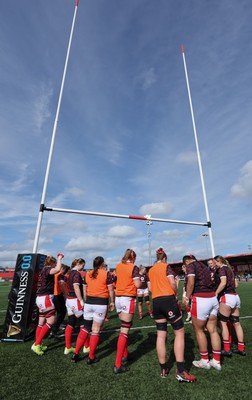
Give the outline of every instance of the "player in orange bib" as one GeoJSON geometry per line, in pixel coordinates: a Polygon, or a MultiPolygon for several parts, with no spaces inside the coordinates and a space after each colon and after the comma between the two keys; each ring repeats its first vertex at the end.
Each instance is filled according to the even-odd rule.
{"type": "Polygon", "coordinates": [[[157,329],[157,337],[156,346],[158,358],[161,369],[161,377],[166,378],[169,372],[166,357],[167,323],[170,323],[173,329],[175,335],[174,346],[174,350],[177,366],[176,374],[175,375],[179,382],[185,382],[190,383],[196,381],[196,377],[187,372],[184,367],[184,350],[185,344],[184,335],[185,337],[184,326],[182,316],[176,299],[177,287],[172,269],[167,262],[167,258],[166,254],[162,248],[159,248],[156,253],[157,257],[157,262],[149,269],[150,291],[152,292],[153,306],[153,313],[157,329]]]}
{"type": "Polygon", "coordinates": [[[93,270],[87,272],[84,279],[84,298],[85,302],[84,309],[84,322],[77,339],[75,351],[72,361],[76,362],[80,360],[79,353],[80,350],[87,338],[90,330],[92,330],[89,343],[90,347],[90,351],[87,360],[88,365],[98,362],[99,358],[94,355],[99,342],[100,336],[100,331],[107,313],[109,300],[110,298],[110,310],[114,311],[114,288],[111,274],[108,271],[103,257],[99,256],[93,260],[93,270]]]}
{"type": "Polygon", "coordinates": [[[121,328],[117,344],[117,348],[115,364],[113,371],[116,374],[128,371],[126,364],[127,363],[128,351],[127,346],[129,330],[132,324],[133,317],[135,312],[136,304],[137,288],[139,288],[141,284],[138,267],[135,265],[136,253],[131,249],[127,249],[120,263],[116,267],[116,299],[115,303],[118,316],[121,322],[121,328]]]}

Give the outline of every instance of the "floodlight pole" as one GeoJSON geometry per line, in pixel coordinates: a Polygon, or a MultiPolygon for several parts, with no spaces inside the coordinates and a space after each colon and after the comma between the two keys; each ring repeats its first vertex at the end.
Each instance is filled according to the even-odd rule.
{"type": "Polygon", "coordinates": [[[197,152],[198,162],[199,169],[201,182],[204,201],[206,216],[208,223],[208,232],[210,241],[212,256],[213,257],[215,256],[215,252],[214,247],[212,232],[210,219],[208,207],[206,193],[204,180],[202,167],[200,153],[197,135],[197,133],[195,121],[193,108],[190,90],[190,88],[187,70],[185,55],[184,46],[182,45],[181,47],[184,66],[186,81],[188,93],[192,121],[194,133],[196,148],[197,152]]]}
{"type": "Polygon", "coordinates": [[[51,164],[54,146],[57,128],[60,110],[63,92],[68,63],[73,34],[75,23],[79,0],[76,0],[75,8],[74,13],[71,29],[69,41],[67,51],[65,63],[62,80],[59,96],[55,119],[53,129],[50,148],[49,153],[45,176],[43,190],[42,194],[41,201],[36,230],[33,248],[33,253],[37,253],[37,251],[42,221],[43,214],[46,195],[51,164]]]}

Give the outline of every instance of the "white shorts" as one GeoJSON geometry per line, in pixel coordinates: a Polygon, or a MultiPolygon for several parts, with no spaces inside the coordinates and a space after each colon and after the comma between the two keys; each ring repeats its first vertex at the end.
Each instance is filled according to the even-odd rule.
{"type": "Polygon", "coordinates": [[[212,297],[198,297],[194,296],[192,297],[191,306],[191,316],[200,320],[206,321],[209,317],[211,315],[217,316],[218,311],[219,307],[219,304],[216,296],[212,297]]]}
{"type": "Polygon", "coordinates": [[[107,305],[101,305],[89,304],[85,303],[84,308],[84,319],[89,320],[94,320],[94,321],[102,323],[103,322],[105,318],[107,313],[108,307],[107,305]]]}
{"type": "Polygon", "coordinates": [[[55,307],[53,301],[54,295],[52,294],[48,295],[41,295],[36,297],[36,304],[40,311],[42,311],[42,312],[48,309],[54,309],[55,307]]]}
{"type": "Polygon", "coordinates": [[[125,296],[116,296],[115,299],[115,304],[117,313],[124,312],[124,313],[133,314],[135,313],[136,303],[136,299],[131,297],[125,296]]]}
{"type": "Polygon", "coordinates": [[[148,288],[144,288],[146,289],[137,289],[137,295],[148,295],[149,293],[149,292],[148,288]]]}
{"type": "Polygon", "coordinates": [[[238,294],[224,294],[220,299],[220,303],[223,303],[230,307],[232,309],[236,308],[240,308],[241,305],[240,298],[238,294]]]}
{"type": "Polygon", "coordinates": [[[68,315],[69,316],[74,314],[77,318],[81,316],[83,313],[83,309],[80,302],[77,298],[67,298],[66,302],[66,306],[68,315]]]}

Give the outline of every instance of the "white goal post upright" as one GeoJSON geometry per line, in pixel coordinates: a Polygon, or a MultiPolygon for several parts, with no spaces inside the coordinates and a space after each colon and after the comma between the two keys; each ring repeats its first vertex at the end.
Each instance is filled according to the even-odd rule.
{"type": "Polygon", "coordinates": [[[198,163],[200,175],[202,189],[205,208],[206,216],[208,223],[208,230],[211,248],[212,256],[213,258],[215,255],[214,245],[213,242],[213,238],[210,219],[207,201],[205,186],[203,172],[202,168],[201,159],[198,142],[196,126],[195,121],[193,108],[190,90],[190,88],[187,70],[184,47],[182,44],[181,47],[186,81],[188,93],[190,108],[192,121],[194,134],[197,153],[198,163]]]}
{"type": "Polygon", "coordinates": [[[57,108],[56,113],[50,147],[48,159],[45,176],[43,190],[41,200],[40,210],[39,212],[35,237],[33,248],[33,253],[37,253],[39,239],[42,222],[43,213],[43,209],[45,202],[49,176],[52,158],[55,140],[60,110],[63,92],[68,63],[73,34],[75,23],[79,1],[80,0],[76,0],[75,8],[74,13],[69,40],[66,57],[62,80],[61,85],[57,108]]]}

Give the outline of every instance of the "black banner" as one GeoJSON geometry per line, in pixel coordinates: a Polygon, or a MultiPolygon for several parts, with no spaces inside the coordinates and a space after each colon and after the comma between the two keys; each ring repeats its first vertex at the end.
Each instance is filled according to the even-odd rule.
{"type": "Polygon", "coordinates": [[[36,292],[39,272],[42,270],[46,256],[41,254],[19,254],[17,258],[15,271],[11,290],[9,294],[8,303],[8,307],[3,332],[2,341],[16,342],[20,341],[24,341],[34,336],[34,335],[38,320],[38,310],[35,302],[36,298],[36,292]]]}

